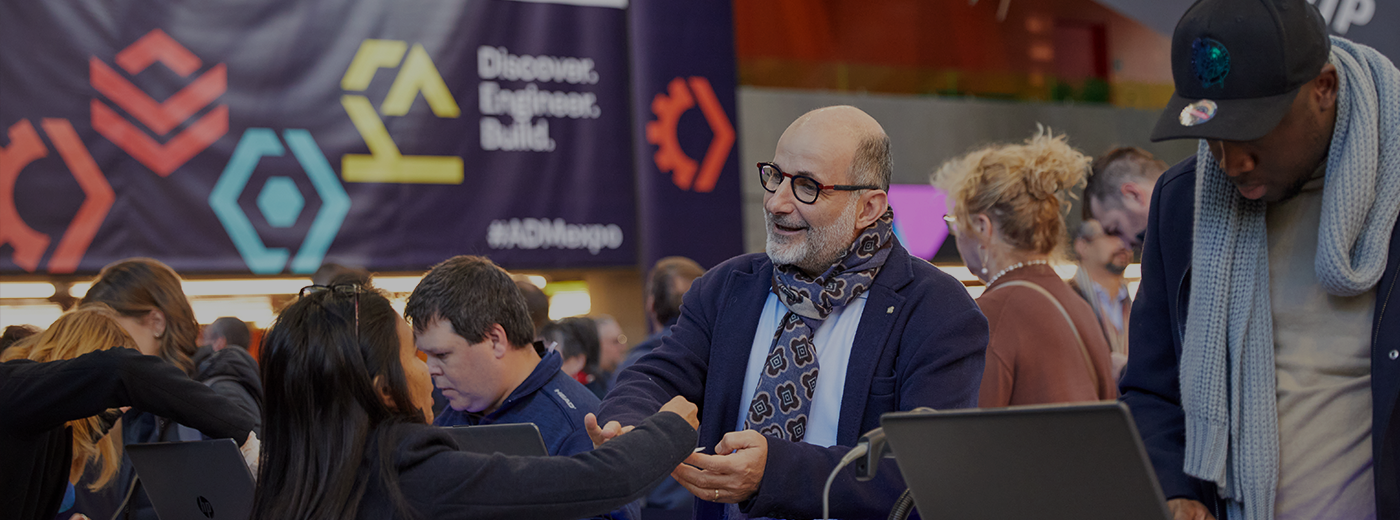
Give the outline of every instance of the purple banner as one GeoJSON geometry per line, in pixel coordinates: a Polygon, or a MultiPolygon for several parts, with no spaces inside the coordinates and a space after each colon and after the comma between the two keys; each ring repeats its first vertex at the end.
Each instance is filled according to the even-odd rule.
{"type": "Polygon", "coordinates": [[[736,72],[732,15],[730,2],[670,2],[635,0],[629,6],[635,144],[642,269],[647,269],[659,258],[675,255],[690,257],[708,268],[743,252],[740,181],[756,182],[756,173],[739,166],[737,149],[736,72]]]}
{"type": "MultiPolygon", "coordinates": [[[[0,129],[0,274],[89,272],[127,256],[152,256],[185,273],[308,273],[325,261],[362,265],[374,270],[423,269],[454,254],[483,254],[510,268],[635,266],[638,248],[628,94],[627,18],[624,9],[497,0],[401,2],[344,0],[316,2],[259,1],[230,4],[162,1],[108,2],[3,2],[0,9],[0,129]]],[[[732,115],[732,77],[725,93],[732,115]]]]}
{"type": "Polygon", "coordinates": [[[914,256],[937,263],[963,263],[956,248],[956,244],[943,217],[948,214],[947,197],[944,192],[928,184],[892,184],[888,191],[888,201],[894,213],[893,231],[905,248],[914,256]]]}

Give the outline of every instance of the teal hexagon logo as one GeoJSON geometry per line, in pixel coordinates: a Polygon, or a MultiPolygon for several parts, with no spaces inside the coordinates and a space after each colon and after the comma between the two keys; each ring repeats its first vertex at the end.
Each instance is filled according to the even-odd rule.
{"type": "Polygon", "coordinates": [[[291,178],[283,176],[275,176],[268,179],[256,200],[261,213],[271,226],[278,228],[287,228],[294,225],[304,206],[305,201],[295,183],[291,178]]]}
{"type": "MultiPolygon", "coordinates": [[[[251,271],[257,274],[274,274],[282,272],[287,266],[290,253],[286,248],[268,248],[237,201],[246,188],[254,170],[264,156],[283,156],[289,147],[323,202],[297,254],[291,261],[290,270],[295,273],[312,273],[319,267],[331,243],[337,234],[350,207],[350,200],[320,149],[308,131],[303,129],[286,129],[282,134],[288,146],[283,147],[272,128],[248,128],[241,138],[210,196],[209,203],[251,271]]],[[[277,176],[269,179],[257,196],[257,206],[272,227],[290,227],[296,222],[304,205],[304,198],[290,177],[277,176]]]]}

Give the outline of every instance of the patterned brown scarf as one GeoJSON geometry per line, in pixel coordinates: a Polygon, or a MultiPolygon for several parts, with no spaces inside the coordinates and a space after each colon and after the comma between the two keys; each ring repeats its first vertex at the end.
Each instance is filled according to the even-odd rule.
{"type": "Polygon", "coordinates": [[[798,442],[804,439],[819,369],[812,335],[835,309],[844,307],[868,290],[891,252],[893,240],[892,211],[888,211],[860,234],[850,246],[845,257],[817,278],[812,278],[793,265],[776,265],[772,279],[773,291],[789,310],[778,326],[744,425],[770,437],[798,442]]]}

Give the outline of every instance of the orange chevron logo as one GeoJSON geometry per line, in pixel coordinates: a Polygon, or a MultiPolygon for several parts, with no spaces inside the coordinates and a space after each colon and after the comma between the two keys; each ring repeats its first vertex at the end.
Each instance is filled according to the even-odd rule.
{"type": "Polygon", "coordinates": [[[653,157],[660,172],[671,172],[673,182],[679,189],[704,193],[713,191],[736,138],[734,129],[706,78],[694,75],[687,81],[679,77],[673,79],[668,85],[668,92],[655,94],[651,107],[656,119],[647,123],[645,130],[647,142],[659,146],[653,157]],[[680,146],[677,130],[681,115],[698,103],[713,134],[713,138],[702,163],[698,163],[684,153],[680,146]]]}
{"type": "MultiPolygon", "coordinates": [[[[75,271],[114,202],[114,192],[69,121],[65,119],[43,119],[41,125],[84,193],[86,197],[55,249],[48,264],[50,273],[71,273],[75,271]]],[[[32,273],[37,268],[50,242],[50,237],[31,228],[21,218],[15,205],[15,183],[21,171],[33,161],[47,156],[48,152],[31,123],[26,118],[11,126],[8,131],[10,142],[8,147],[0,147],[0,224],[0,244],[8,243],[13,247],[12,258],[16,265],[32,273]]]]}
{"type": "MultiPolygon", "coordinates": [[[[215,65],[163,102],[158,102],[95,56],[90,58],[90,82],[94,88],[121,109],[159,136],[164,136],[212,103],[227,90],[227,70],[223,63],[215,65]]],[[[163,177],[169,175],[226,133],[228,129],[228,105],[218,105],[163,144],[150,136],[99,99],[93,99],[91,103],[93,128],[147,167],[163,177]]],[[[118,53],[115,62],[128,74],[134,76],[157,62],[162,63],[182,77],[189,77],[203,65],[200,59],[161,30],[155,29],[118,53]]]]}

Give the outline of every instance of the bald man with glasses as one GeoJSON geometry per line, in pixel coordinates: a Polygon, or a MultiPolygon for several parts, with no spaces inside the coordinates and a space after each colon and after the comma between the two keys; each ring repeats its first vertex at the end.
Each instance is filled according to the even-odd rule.
{"type": "MultiPolygon", "coordinates": [[[[679,320],[659,347],[623,372],[602,406],[603,428],[590,428],[596,443],[646,418],[673,396],[681,395],[701,405],[700,452],[689,457],[672,475],[696,497],[697,518],[819,518],[824,480],[864,432],[878,427],[880,414],[925,406],[940,409],[975,407],[988,337],[987,322],[960,282],[908,253],[894,236],[886,191],[892,171],[889,139],[875,119],[851,106],[835,106],[808,112],[789,126],[780,139],[773,160],[757,165],[758,180],[764,188],[767,252],[733,257],[696,280],[684,299],[679,320]]],[[[874,482],[857,482],[850,471],[843,472],[832,486],[834,518],[884,518],[905,486],[894,464],[882,465],[874,482]]]]}

